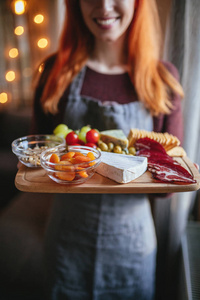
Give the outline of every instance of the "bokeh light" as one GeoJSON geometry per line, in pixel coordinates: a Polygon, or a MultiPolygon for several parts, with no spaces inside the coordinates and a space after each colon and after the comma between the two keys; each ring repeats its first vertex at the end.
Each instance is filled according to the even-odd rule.
{"type": "Polygon", "coordinates": [[[14,10],[15,14],[20,15],[25,13],[26,1],[18,0],[16,1],[14,1],[14,10]]]}
{"type": "Polygon", "coordinates": [[[17,57],[19,53],[17,48],[13,48],[9,50],[9,57],[12,58],[16,58],[17,57]]]}
{"type": "Polygon", "coordinates": [[[40,65],[38,69],[39,72],[42,73],[44,69],[44,63],[40,64],[40,65]]]}
{"type": "Polygon", "coordinates": [[[48,42],[46,38],[42,38],[38,40],[37,44],[39,48],[46,48],[48,44],[48,42]]]}
{"type": "Polygon", "coordinates": [[[8,101],[8,94],[4,92],[0,93],[0,103],[4,104],[5,103],[8,101]]]}
{"type": "Polygon", "coordinates": [[[14,80],[15,80],[16,76],[15,77],[15,72],[13,71],[8,71],[5,76],[6,80],[10,82],[14,80]]]}
{"type": "Polygon", "coordinates": [[[18,35],[22,35],[24,32],[24,27],[22,26],[17,26],[14,31],[15,34],[18,35]]]}
{"type": "Polygon", "coordinates": [[[39,14],[34,17],[34,22],[37,24],[41,24],[44,20],[44,16],[41,14],[39,14]]]}

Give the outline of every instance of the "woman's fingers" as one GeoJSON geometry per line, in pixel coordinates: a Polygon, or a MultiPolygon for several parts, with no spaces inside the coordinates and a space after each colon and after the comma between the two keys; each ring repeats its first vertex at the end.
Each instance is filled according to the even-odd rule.
{"type": "Polygon", "coordinates": [[[18,170],[22,165],[23,164],[19,161],[17,165],[18,170]]]}

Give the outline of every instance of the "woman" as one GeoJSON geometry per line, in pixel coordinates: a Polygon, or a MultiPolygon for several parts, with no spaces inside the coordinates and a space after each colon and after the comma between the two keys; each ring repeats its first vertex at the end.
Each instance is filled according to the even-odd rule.
{"type": "MultiPolygon", "coordinates": [[[[182,120],[180,98],[184,94],[176,78],[178,73],[172,64],[160,62],[160,43],[158,14],[154,0],[65,0],[66,8],[66,15],[58,51],[45,61],[45,67],[36,90],[34,106],[33,132],[42,133],[50,132],[60,123],[65,123],[74,130],[88,124],[100,130],[121,128],[127,135],[131,128],[160,131],[167,131],[182,139],[182,120]]],[[[48,299],[93,299],[97,300],[104,299],[153,299],[155,292],[156,237],[148,197],[144,194],[123,195],[115,194],[91,195],[61,194],[56,196],[46,235],[46,267],[48,299]]]]}

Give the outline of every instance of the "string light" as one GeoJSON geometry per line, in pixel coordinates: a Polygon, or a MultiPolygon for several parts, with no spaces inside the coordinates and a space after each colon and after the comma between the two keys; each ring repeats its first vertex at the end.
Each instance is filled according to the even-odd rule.
{"type": "Polygon", "coordinates": [[[13,48],[11,49],[10,49],[9,53],[9,57],[14,58],[16,58],[17,57],[19,53],[17,48],[13,48]]]}
{"type": "Polygon", "coordinates": [[[0,94],[0,103],[4,104],[5,103],[8,101],[8,97],[7,93],[3,92],[1,93],[0,94]]]}
{"type": "Polygon", "coordinates": [[[37,24],[41,24],[44,20],[44,16],[41,14],[39,14],[34,17],[34,22],[37,24]]]}
{"type": "Polygon", "coordinates": [[[15,72],[13,71],[8,71],[5,76],[6,80],[10,82],[15,80],[16,76],[15,77],[15,72]]]}
{"type": "Polygon", "coordinates": [[[21,35],[24,33],[24,27],[22,26],[17,26],[14,31],[15,34],[20,36],[21,35]]]}
{"type": "Polygon", "coordinates": [[[37,44],[39,48],[46,48],[48,44],[48,42],[46,38],[40,38],[42,39],[38,40],[37,44]]]}

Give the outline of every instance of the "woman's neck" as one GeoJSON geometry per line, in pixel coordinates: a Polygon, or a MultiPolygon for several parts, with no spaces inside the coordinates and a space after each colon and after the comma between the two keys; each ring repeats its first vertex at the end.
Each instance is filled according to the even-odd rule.
{"type": "Polygon", "coordinates": [[[113,74],[118,74],[123,73],[127,71],[126,58],[125,52],[122,41],[120,41],[113,43],[107,42],[103,42],[99,40],[96,40],[94,50],[87,63],[87,66],[94,70],[100,72],[98,73],[113,74]]]}

